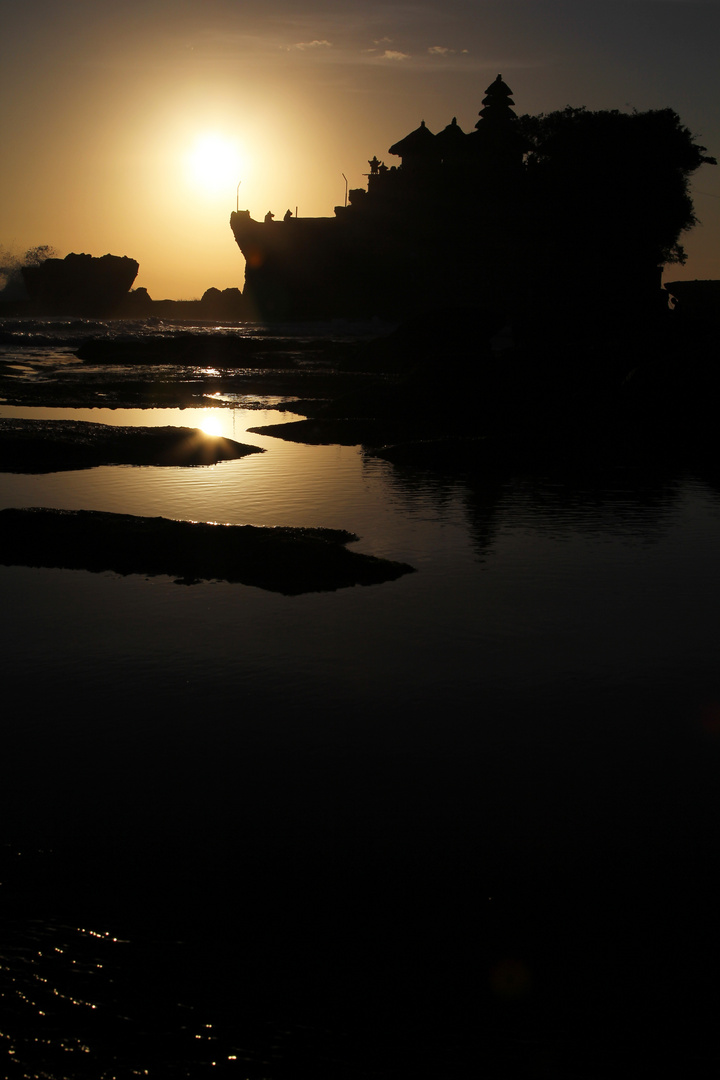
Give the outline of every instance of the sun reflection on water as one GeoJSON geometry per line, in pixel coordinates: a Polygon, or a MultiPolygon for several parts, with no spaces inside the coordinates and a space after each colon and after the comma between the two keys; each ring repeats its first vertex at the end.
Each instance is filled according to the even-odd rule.
{"type": "Polygon", "coordinates": [[[222,418],[214,413],[209,412],[207,418],[203,420],[200,429],[204,434],[214,437],[220,437],[223,433],[223,423],[222,418]]]}

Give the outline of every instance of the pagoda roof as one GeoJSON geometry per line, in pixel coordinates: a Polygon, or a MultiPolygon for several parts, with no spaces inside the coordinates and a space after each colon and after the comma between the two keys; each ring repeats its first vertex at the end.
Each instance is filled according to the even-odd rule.
{"type": "Polygon", "coordinates": [[[464,156],[467,147],[466,142],[468,137],[458,125],[456,118],[453,118],[452,122],[435,136],[435,146],[441,159],[448,160],[457,159],[464,156]]]}
{"type": "Polygon", "coordinates": [[[458,124],[457,120],[454,116],[452,121],[441,131],[435,136],[436,143],[440,143],[443,147],[449,146],[458,145],[467,137],[458,124]]]}
{"type": "Polygon", "coordinates": [[[486,95],[497,96],[512,97],[512,91],[502,79],[500,73],[496,78],[485,90],[486,95]]]}
{"type": "Polygon", "coordinates": [[[403,156],[420,154],[428,151],[433,147],[436,136],[427,128],[423,119],[420,126],[389,148],[388,153],[403,156]]]}
{"type": "Polygon", "coordinates": [[[503,106],[513,106],[515,103],[512,97],[504,97],[501,99],[497,96],[489,94],[482,99],[482,104],[487,107],[488,106],[494,107],[503,106]]]}
{"type": "Polygon", "coordinates": [[[475,126],[479,131],[484,121],[494,126],[499,124],[503,125],[516,119],[516,115],[511,107],[515,104],[511,96],[512,92],[499,74],[496,79],[488,88],[482,102],[483,107],[479,113],[480,119],[475,126]]]}

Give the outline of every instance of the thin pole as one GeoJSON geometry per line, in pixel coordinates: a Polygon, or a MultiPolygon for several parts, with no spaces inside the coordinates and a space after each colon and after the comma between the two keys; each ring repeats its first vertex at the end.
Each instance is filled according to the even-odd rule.
{"type": "Polygon", "coordinates": [[[236,212],[239,212],[239,188],[242,182],[243,181],[239,181],[237,186],[236,195],[236,212]]]}
{"type": "Polygon", "coordinates": [[[348,182],[346,177],[345,174],[340,174],[342,175],[344,180],[345,180],[345,207],[347,207],[348,199],[348,182]]]}

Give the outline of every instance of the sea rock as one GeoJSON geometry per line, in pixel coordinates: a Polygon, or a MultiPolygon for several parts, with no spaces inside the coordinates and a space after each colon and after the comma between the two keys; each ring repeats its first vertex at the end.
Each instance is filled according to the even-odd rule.
{"type": "Polygon", "coordinates": [[[206,290],[199,303],[201,317],[206,318],[216,318],[226,320],[238,320],[245,318],[245,305],[241,291],[237,288],[229,288],[222,290],[213,287],[206,290]]]}
{"type": "Polygon", "coordinates": [[[134,317],[141,318],[153,315],[153,301],[149,294],[147,289],[143,287],[132,290],[124,297],[118,309],[118,314],[124,317],[134,317]]]}
{"type": "Polygon", "coordinates": [[[139,270],[138,262],[126,256],[121,257],[108,254],[101,257],[71,253],[63,259],[50,258],[36,265],[22,267],[22,273],[32,309],[36,314],[99,317],[112,315],[127,294],[139,270]]]}

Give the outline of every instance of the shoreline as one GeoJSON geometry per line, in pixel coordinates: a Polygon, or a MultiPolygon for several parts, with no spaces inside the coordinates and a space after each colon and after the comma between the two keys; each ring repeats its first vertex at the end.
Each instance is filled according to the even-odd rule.
{"type": "Polygon", "coordinates": [[[643,333],[615,342],[570,340],[533,346],[513,343],[498,353],[467,311],[464,319],[413,321],[367,340],[338,340],[332,336],[287,334],[234,335],[231,330],[208,334],[144,332],[142,336],[90,336],[60,358],[23,355],[22,341],[11,358],[0,359],[0,397],[7,406],[155,408],[197,406],[232,407],[240,396],[272,394],[297,399],[287,407],[302,417],[291,423],[262,428],[261,433],[300,443],[356,445],[403,465],[431,467],[436,453],[438,467],[463,472],[557,466],[571,454],[585,461],[654,464],[675,458],[714,465],[718,454],[713,405],[720,388],[720,375],[714,361],[717,336],[713,322],[685,320],[671,312],[643,333]]]}

